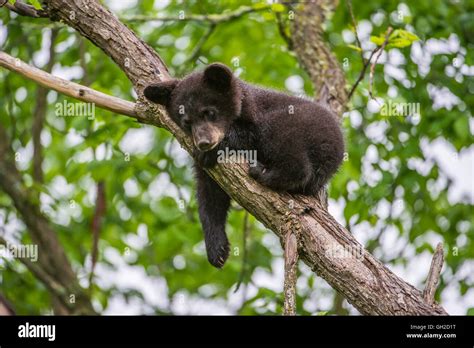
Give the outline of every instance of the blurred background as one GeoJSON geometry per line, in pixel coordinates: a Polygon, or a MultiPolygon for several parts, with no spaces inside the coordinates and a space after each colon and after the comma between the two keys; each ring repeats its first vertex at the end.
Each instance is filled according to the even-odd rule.
{"type": "MultiPolygon", "coordinates": [[[[221,271],[208,264],[197,212],[191,159],[168,132],[95,107],[94,117],[58,117],[58,105],[80,103],[53,91],[41,92],[36,84],[16,74],[0,68],[0,123],[7,131],[25,186],[35,193],[41,210],[51,223],[83,287],[88,288],[95,310],[104,314],[280,314],[283,308],[283,252],[276,236],[234,203],[226,228],[232,247],[230,259],[221,271]],[[38,141],[44,155],[39,161],[34,154],[34,125],[39,116],[43,121],[38,141]]],[[[363,53],[370,53],[389,26],[411,32],[420,39],[405,45],[386,47],[378,60],[373,79],[374,100],[369,97],[369,76],[359,84],[342,118],[347,147],[348,158],[329,186],[329,210],[360,242],[396,274],[422,290],[436,244],[443,241],[446,260],[436,298],[450,314],[474,314],[474,183],[473,111],[474,99],[474,4],[470,1],[354,1],[352,5],[363,53]],[[379,105],[388,100],[400,103],[418,103],[420,112],[406,117],[388,117],[381,114],[379,105]]],[[[280,33],[277,16],[289,16],[285,6],[263,1],[221,1],[111,0],[102,2],[160,54],[174,76],[182,76],[215,60],[229,65],[244,80],[297,95],[313,96],[312,84],[280,33]],[[223,16],[240,11],[244,5],[252,9],[231,19],[214,22],[210,13],[223,16]],[[189,15],[206,15],[190,21],[189,15]]],[[[0,12],[0,50],[51,73],[132,102],[136,96],[126,76],[102,51],[67,26],[44,19],[24,18],[1,7],[0,12]]],[[[53,306],[48,290],[20,261],[4,253],[0,258],[0,293],[19,314],[52,314],[53,306]]],[[[347,1],[341,1],[325,26],[328,44],[344,70],[348,88],[355,83],[363,66],[347,1]]],[[[299,264],[298,313],[311,315],[354,314],[358,312],[304,264],[299,264]]],[[[0,235],[13,243],[31,243],[25,225],[6,193],[0,190],[0,235]]]]}

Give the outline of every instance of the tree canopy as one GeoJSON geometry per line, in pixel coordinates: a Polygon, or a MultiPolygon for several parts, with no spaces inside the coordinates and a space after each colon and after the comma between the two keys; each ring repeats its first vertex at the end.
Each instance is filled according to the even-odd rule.
{"type": "MultiPolygon", "coordinates": [[[[133,119],[95,107],[78,116],[80,102],[39,85],[5,69],[0,69],[0,120],[30,201],[36,203],[53,227],[82,287],[86,288],[95,310],[101,313],[168,314],[281,314],[283,305],[283,251],[277,237],[238,204],[233,205],[226,229],[232,246],[230,258],[222,271],[208,264],[197,214],[191,158],[168,131],[140,124],[133,119]],[[68,108],[76,108],[68,117],[68,108]]],[[[474,314],[474,230],[473,145],[474,69],[473,65],[474,7],[467,1],[410,1],[341,1],[324,25],[324,38],[344,72],[349,99],[341,116],[348,152],[344,164],[329,185],[329,211],[376,257],[402,278],[422,290],[437,243],[444,243],[445,264],[435,298],[451,314],[474,314]],[[410,107],[409,113],[395,108],[399,105],[410,107]]],[[[291,38],[295,11],[283,4],[254,1],[103,1],[105,5],[163,58],[171,76],[181,76],[217,60],[232,67],[236,75],[248,82],[308,97],[317,94],[313,82],[294,49],[291,38]]],[[[5,7],[0,9],[0,50],[33,66],[101,92],[131,101],[138,97],[125,73],[98,47],[61,22],[19,15],[5,7]]],[[[19,314],[50,314],[55,306],[49,290],[21,261],[7,256],[0,259],[0,292],[19,314]]],[[[308,267],[300,262],[296,296],[298,314],[351,314],[358,312],[308,267]]],[[[25,244],[33,243],[30,234],[9,193],[0,189],[0,234],[7,240],[25,244]]],[[[31,0],[31,5],[39,8],[42,4],[31,0]]]]}

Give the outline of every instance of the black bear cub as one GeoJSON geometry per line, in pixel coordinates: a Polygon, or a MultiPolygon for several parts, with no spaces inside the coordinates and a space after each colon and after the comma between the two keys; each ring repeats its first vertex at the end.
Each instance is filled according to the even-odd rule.
{"type": "Polygon", "coordinates": [[[215,267],[222,268],[229,254],[229,244],[225,231],[226,218],[230,203],[230,198],[218,184],[210,178],[203,169],[213,167],[217,162],[219,154],[227,150],[242,150],[256,153],[257,161],[249,170],[249,175],[262,184],[274,190],[307,195],[315,195],[337,170],[343,159],[344,143],[341,130],[335,116],[325,107],[312,101],[261,88],[248,84],[234,76],[228,67],[219,63],[214,63],[205,68],[203,72],[195,72],[180,80],[175,79],[150,85],[144,89],[144,96],[151,101],[165,106],[172,119],[186,132],[191,135],[196,148],[195,157],[195,170],[197,182],[197,196],[200,220],[204,231],[206,248],[209,262],[215,267]]]}

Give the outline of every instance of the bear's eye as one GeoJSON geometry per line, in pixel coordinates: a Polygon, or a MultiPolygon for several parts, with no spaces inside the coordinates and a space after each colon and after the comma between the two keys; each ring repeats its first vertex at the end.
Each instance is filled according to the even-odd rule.
{"type": "Polygon", "coordinates": [[[215,110],[210,108],[205,108],[201,113],[204,118],[210,121],[216,120],[215,119],[216,115],[216,111],[215,110]]]}

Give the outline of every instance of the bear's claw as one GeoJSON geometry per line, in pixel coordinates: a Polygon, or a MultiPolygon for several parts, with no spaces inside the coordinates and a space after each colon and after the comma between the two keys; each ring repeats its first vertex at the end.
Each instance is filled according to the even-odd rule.
{"type": "Polygon", "coordinates": [[[229,246],[228,241],[226,245],[222,245],[219,247],[214,246],[208,249],[207,252],[208,256],[208,260],[214,267],[218,268],[222,268],[224,265],[229,255],[229,246]]]}

